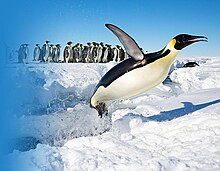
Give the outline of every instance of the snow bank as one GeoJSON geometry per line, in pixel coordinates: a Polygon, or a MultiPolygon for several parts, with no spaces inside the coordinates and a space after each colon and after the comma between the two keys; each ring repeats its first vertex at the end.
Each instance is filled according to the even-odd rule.
{"type": "MultiPolygon", "coordinates": [[[[101,120],[97,115],[96,110],[90,108],[89,101],[94,89],[100,78],[115,63],[110,63],[106,65],[100,64],[101,65],[90,64],[92,65],[84,64],[35,64],[14,66],[9,68],[14,70],[13,74],[11,78],[17,83],[12,89],[11,96],[17,96],[18,101],[11,101],[11,107],[10,112],[14,114],[14,119],[11,123],[16,126],[11,126],[13,134],[9,136],[17,139],[21,137],[33,138],[42,143],[58,146],[60,146],[70,139],[82,136],[88,136],[97,135],[110,129],[111,123],[111,115],[101,120]]],[[[12,144],[12,148],[16,147],[16,144],[12,144]]],[[[18,147],[18,149],[25,149],[25,147],[18,147]]],[[[23,143],[19,142],[17,143],[21,145],[23,143]]]]}
{"type": "Polygon", "coordinates": [[[220,59],[216,58],[212,59],[207,60],[205,63],[200,63],[200,66],[195,67],[191,68],[180,68],[176,70],[175,70],[171,73],[170,78],[174,83],[178,83],[182,91],[186,92],[190,92],[196,90],[213,88],[220,87],[220,74],[219,76],[220,70],[219,66],[220,60],[220,59]]]}
{"type": "Polygon", "coordinates": [[[220,61],[218,58],[198,59],[200,66],[193,68],[180,68],[184,61],[177,61],[173,66],[170,76],[171,82],[165,84],[161,84],[148,92],[138,97],[132,99],[117,101],[110,104],[109,109],[112,116],[107,117],[103,119],[98,118],[96,111],[90,108],[88,102],[91,94],[96,84],[103,74],[116,63],[102,64],[64,64],[30,65],[24,69],[20,69],[18,73],[22,71],[24,74],[24,81],[18,80],[21,89],[29,89],[34,93],[25,99],[21,99],[20,104],[28,103],[30,104],[25,106],[20,115],[13,119],[18,123],[17,130],[17,138],[24,137],[36,137],[42,144],[38,144],[36,148],[25,152],[21,152],[16,150],[6,156],[4,161],[12,161],[13,164],[5,166],[6,169],[13,170],[123,170],[220,170],[220,114],[219,116],[220,102],[219,95],[220,89],[219,85],[220,61]],[[41,109],[37,109],[32,105],[35,100],[41,105],[41,109]],[[66,98],[71,95],[70,99],[66,98]],[[29,111],[28,115],[25,111],[29,111]]]}

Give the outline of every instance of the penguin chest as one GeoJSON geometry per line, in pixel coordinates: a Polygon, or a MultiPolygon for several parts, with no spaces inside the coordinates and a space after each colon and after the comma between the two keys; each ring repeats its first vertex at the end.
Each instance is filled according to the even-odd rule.
{"type": "Polygon", "coordinates": [[[119,99],[124,99],[136,96],[141,94],[161,83],[166,77],[170,68],[171,64],[163,61],[164,60],[157,60],[157,61],[139,68],[132,70],[126,73],[112,82],[110,85],[105,88],[103,87],[102,93],[103,99],[101,99],[105,101],[119,99]]]}

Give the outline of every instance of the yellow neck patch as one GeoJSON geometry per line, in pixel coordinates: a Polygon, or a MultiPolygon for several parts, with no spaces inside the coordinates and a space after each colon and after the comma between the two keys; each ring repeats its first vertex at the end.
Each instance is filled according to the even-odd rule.
{"type": "Polygon", "coordinates": [[[171,42],[172,46],[174,47],[176,43],[176,39],[172,39],[171,42]]]}
{"type": "Polygon", "coordinates": [[[171,50],[176,48],[174,48],[174,47],[176,43],[176,39],[172,39],[167,45],[166,48],[171,50]]]}

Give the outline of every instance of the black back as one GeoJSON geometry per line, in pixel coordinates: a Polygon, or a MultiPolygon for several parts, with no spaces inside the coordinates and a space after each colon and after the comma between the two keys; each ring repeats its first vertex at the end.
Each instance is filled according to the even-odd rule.
{"type": "Polygon", "coordinates": [[[199,64],[195,62],[189,62],[183,65],[185,66],[182,67],[192,67],[199,66],[199,64]]]}
{"type": "Polygon", "coordinates": [[[95,92],[97,90],[99,86],[103,86],[105,87],[109,86],[112,82],[121,76],[130,71],[144,66],[153,62],[168,55],[170,52],[170,50],[168,49],[164,52],[162,51],[165,49],[161,49],[163,50],[154,53],[145,54],[144,57],[144,59],[140,61],[137,61],[131,57],[123,61],[117,65],[115,66],[106,73],[102,78],[96,87],[96,88],[95,92]]]}

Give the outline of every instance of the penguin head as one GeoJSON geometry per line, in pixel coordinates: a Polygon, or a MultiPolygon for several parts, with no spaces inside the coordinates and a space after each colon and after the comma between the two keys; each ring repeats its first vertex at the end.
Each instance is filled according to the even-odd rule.
{"type": "Polygon", "coordinates": [[[70,45],[74,42],[70,41],[66,43],[68,44],[69,45],[70,45]]]}
{"type": "Polygon", "coordinates": [[[196,36],[185,34],[180,34],[173,38],[174,41],[175,39],[175,43],[174,47],[176,50],[180,50],[191,44],[196,42],[203,41],[207,42],[208,38],[204,36],[196,36]]]}

